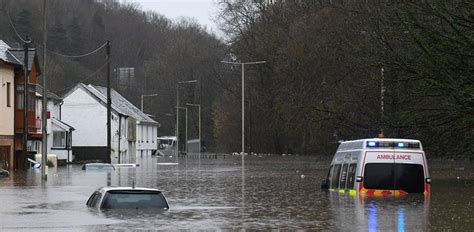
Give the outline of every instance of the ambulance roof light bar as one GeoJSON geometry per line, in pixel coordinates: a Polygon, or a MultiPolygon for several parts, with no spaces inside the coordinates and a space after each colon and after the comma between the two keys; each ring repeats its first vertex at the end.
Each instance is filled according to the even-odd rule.
{"type": "Polygon", "coordinates": [[[420,144],[417,142],[398,142],[380,141],[367,141],[366,146],[366,147],[371,148],[390,148],[409,149],[420,149],[420,144]]]}

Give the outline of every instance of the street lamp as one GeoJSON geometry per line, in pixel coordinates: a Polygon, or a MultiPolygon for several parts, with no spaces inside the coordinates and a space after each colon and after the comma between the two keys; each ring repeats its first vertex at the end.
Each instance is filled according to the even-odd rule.
{"type": "Polygon", "coordinates": [[[158,94],[149,94],[147,95],[141,95],[141,110],[143,113],[143,103],[144,105],[143,101],[144,97],[149,97],[158,96],[158,94]]]}
{"type": "Polygon", "coordinates": [[[188,153],[187,148],[188,148],[187,143],[188,138],[187,134],[188,136],[187,130],[188,132],[188,108],[186,107],[177,107],[178,111],[176,112],[179,113],[179,109],[184,109],[185,111],[185,119],[186,123],[185,124],[185,148],[186,154],[188,153]]]}
{"type": "Polygon", "coordinates": [[[245,65],[260,64],[266,63],[266,61],[246,62],[237,62],[221,61],[221,63],[229,64],[234,65],[241,65],[242,76],[241,80],[242,78],[242,133],[242,154],[241,152],[242,158],[242,164],[244,163],[245,145],[245,140],[244,142],[245,137],[244,120],[244,115],[245,111],[244,106],[244,99],[245,95],[244,92],[245,87],[244,84],[245,76],[244,78],[245,72],[244,73],[245,67],[245,65]]]}
{"type": "Polygon", "coordinates": [[[181,81],[177,83],[177,88],[176,86],[177,92],[176,98],[177,100],[176,107],[177,111],[176,116],[176,156],[180,155],[179,154],[179,112],[178,114],[179,108],[179,84],[185,84],[194,83],[198,81],[196,80],[190,80],[186,81],[181,81]]]}
{"type": "Polygon", "coordinates": [[[200,159],[201,151],[201,105],[199,104],[195,104],[187,103],[188,106],[197,106],[198,108],[199,118],[198,122],[199,126],[199,149],[198,147],[199,151],[199,157],[200,159]]]}

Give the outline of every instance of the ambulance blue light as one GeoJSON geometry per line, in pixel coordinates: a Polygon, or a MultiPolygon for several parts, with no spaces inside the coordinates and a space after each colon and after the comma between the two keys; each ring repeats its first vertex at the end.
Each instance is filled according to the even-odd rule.
{"type": "Polygon", "coordinates": [[[398,143],[398,145],[396,146],[400,147],[404,147],[404,143],[398,143]]]}
{"type": "Polygon", "coordinates": [[[368,144],[369,147],[375,147],[376,146],[376,142],[372,141],[369,141],[368,144]]]}

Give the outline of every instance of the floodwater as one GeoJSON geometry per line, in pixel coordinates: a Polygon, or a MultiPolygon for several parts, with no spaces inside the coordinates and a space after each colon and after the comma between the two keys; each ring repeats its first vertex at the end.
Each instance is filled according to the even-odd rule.
{"type": "Polygon", "coordinates": [[[474,166],[471,162],[430,161],[432,182],[431,195],[427,198],[417,195],[398,198],[362,198],[319,191],[320,183],[327,171],[329,160],[320,161],[317,157],[285,156],[245,156],[245,168],[241,170],[241,157],[235,156],[224,159],[192,159],[180,158],[177,165],[172,165],[176,158],[142,157],[137,161],[142,165],[137,168],[119,168],[111,173],[84,171],[77,165],[50,169],[47,183],[43,184],[40,179],[40,170],[31,170],[0,180],[0,231],[19,231],[44,230],[48,231],[145,230],[262,230],[279,229],[283,230],[398,231],[446,230],[457,231],[474,231],[474,166]],[[128,212],[98,212],[88,209],[85,203],[94,190],[102,186],[111,185],[131,186],[134,181],[136,186],[157,188],[163,191],[170,204],[170,210],[154,212],[132,210],[128,212]]]}

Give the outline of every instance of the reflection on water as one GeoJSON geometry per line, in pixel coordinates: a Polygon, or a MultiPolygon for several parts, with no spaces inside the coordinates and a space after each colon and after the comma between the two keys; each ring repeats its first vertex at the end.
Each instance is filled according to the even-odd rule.
{"type": "Polygon", "coordinates": [[[413,195],[397,198],[363,198],[336,193],[320,192],[319,187],[323,176],[327,174],[328,161],[321,161],[314,157],[248,157],[242,170],[240,156],[215,159],[180,159],[178,165],[157,165],[156,163],[176,163],[176,158],[145,157],[139,158],[140,168],[118,168],[113,172],[83,172],[78,165],[48,170],[50,174],[46,183],[41,182],[39,170],[32,170],[22,173],[17,173],[6,179],[0,179],[0,230],[31,230],[42,229],[50,231],[61,231],[72,228],[76,231],[150,229],[174,230],[179,229],[202,230],[238,229],[261,230],[277,229],[290,230],[306,229],[313,230],[389,231],[438,230],[472,230],[474,223],[471,212],[474,193],[474,175],[472,165],[462,169],[445,169],[445,165],[436,166],[436,162],[430,162],[433,184],[430,198],[426,200],[423,196],[413,195]],[[165,212],[144,211],[110,212],[98,212],[87,209],[85,203],[92,192],[101,186],[112,185],[130,186],[134,184],[138,186],[157,188],[163,191],[170,205],[170,210],[165,212]]]}
{"type": "Polygon", "coordinates": [[[427,228],[429,211],[429,198],[426,198],[422,195],[412,195],[394,198],[395,197],[374,197],[370,198],[358,196],[355,197],[347,195],[343,195],[335,193],[330,193],[328,197],[331,203],[330,209],[332,212],[338,229],[344,231],[348,230],[363,231],[399,231],[424,230],[427,228]]]}

